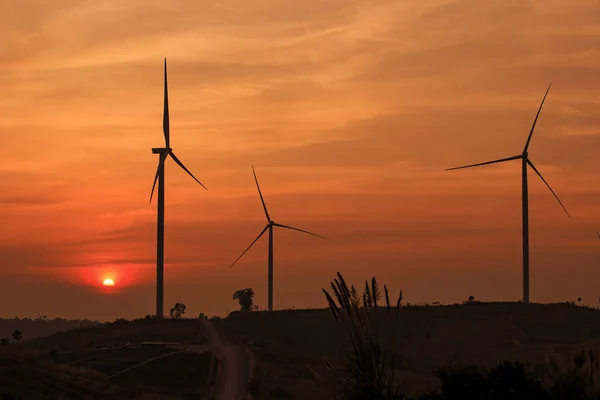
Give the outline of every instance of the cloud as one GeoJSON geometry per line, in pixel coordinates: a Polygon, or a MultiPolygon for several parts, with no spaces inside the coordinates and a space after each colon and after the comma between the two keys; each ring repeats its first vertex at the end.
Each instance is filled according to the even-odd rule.
{"type": "MultiPolygon", "coordinates": [[[[355,121],[331,132],[324,132],[323,137],[339,137],[344,139],[317,142],[268,152],[259,157],[264,166],[298,166],[313,167],[332,166],[352,168],[384,167],[401,162],[409,162],[414,165],[434,169],[483,160],[501,158],[520,153],[535,115],[536,104],[532,104],[529,110],[506,110],[502,109],[480,110],[453,109],[421,110],[408,115],[402,113],[355,121]],[[460,151],[473,153],[468,159],[454,155],[460,151]],[[505,121],[501,127],[492,122],[499,120],[505,121]]],[[[592,114],[573,116],[555,115],[550,107],[540,119],[531,146],[530,155],[541,163],[556,165],[567,168],[578,168],[582,165],[595,164],[598,160],[593,149],[600,139],[600,135],[566,135],[565,132],[576,132],[600,124],[600,116],[592,114]]]]}

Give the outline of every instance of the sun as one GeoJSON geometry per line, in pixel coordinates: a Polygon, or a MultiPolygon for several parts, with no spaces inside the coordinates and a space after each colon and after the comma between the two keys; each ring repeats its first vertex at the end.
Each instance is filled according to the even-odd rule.
{"type": "Polygon", "coordinates": [[[113,280],[113,279],[108,278],[103,281],[103,286],[110,287],[114,286],[115,284],[113,280]]]}

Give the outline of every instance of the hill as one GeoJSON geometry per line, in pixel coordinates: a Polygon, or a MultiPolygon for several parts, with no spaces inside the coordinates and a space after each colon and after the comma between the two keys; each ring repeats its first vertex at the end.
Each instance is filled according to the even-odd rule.
{"type": "MultiPolygon", "coordinates": [[[[541,364],[549,354],[561,353],[577,348],[600,331],[600,311],[568,304],[474,303],[449,306],[403,306],[398,315],[377,314],[384,343],[398,355],[397,373],[408,395],[417,395],[438,385],[433,373],[436,368],[446,366],[455,359],[488,367],[506,359],[541,364]]],[[[208,337],[200,320],[145,320],[120,321],[79,328],[31,340],[19,346],[6,346],[21,353],[16,374],[40,389],[64,380],[67,373],[72,381],[83,384],[82,394],[115,399],[167,395],[171,398],[191,398],[204,393],[214,380],[215,359],[208,353],[181,352],[168,345],[143,347],[138,344],[147,341],[180,342],[202,346],[208,337]],[[101,392],[86,392],[97,387],[101,392]]],[[[258,399],[297,398],[333,398],[340,389],[340,354],[347,341],[343,331],[327,309],[263,312],[233,312],[227,318],[211,320],[226,340],[247,345],[253,351],[260,383],[258,399]]],[[[78,383],[65,389],[65,393],[76,393],[78,383]]],[[[9,381],[0,381],[1,388],[9,381]]],[[[0,368],[7,369],[6,362],[0,368]]]]}
{"type": "Polygon", "coordinates": [[[44,350],[48,351],[53,349],[61,352],[74,350],[78,351],[118,346],[128,343],[150,341],[183,342],[193,344],[204,344],[206,340],[206,334],[200,321],[192,319],[182,319],[178,320],[168,319],[163,320],[147,319],[139,319],[134,321],[120,320],[110,323],[104,323],[91,326],[77,328],[30,340],[26,344],[28,349],[44,350]]]}
{"type": "Polygon", "coordinates": [[[45,318],[38,318],[34,319],[28,318],[12,318],[8,319],[0,318],[0,338],[10,339],[15,330],[19,330],[23,335],[23,340],[27,340],[49,335],[57,332],[70,330],[81,327],[97,326],[101,323],[97,321],[83,320],[68,320],[60,318],[51,319],[45,318]]]}
{"type": "MultiPolygon", "coordinates": [[[[600,331],[600,311],[568,304],[474,303],[453,306],[404,306],[397,317],[382,316],[381,332],[387,347],[393,346],[401,361],[401,365],[397,365],[399,379],[403,379],[408,395],[415,395],[435,386],[437,382],[432,372],[456,359],[489,367],[506,359],[536,364],[544,362],[547,355],[574,349],[600,331]]],[[[271,393],[279,397],[288,395],[300,398],[325,398],[338,390],[336,381],[339,377],[336,371],[329,370],[322,358],[324,357],[334,365],[340,365],[340,353],[347,340],[328,309],[317,310],[292,310],[268,312],[234,313],[219,322],[219,329],[229,340],[247,343],[254,353],[261,378],[261,393],[271,393]]]]}
{"type": "Polygon", "coordinates": [[[0,398],[75,399],[201,399],[213,384],[215,379],[217,362],[212,354],[200,351],[183,351],[160,341],[200,345],[207,341],[201,320],[163,320],[145,319],[133,321],[119,321],[78,328],[30,340],[21,344],[14,344],[0,347],[0,398]]]}

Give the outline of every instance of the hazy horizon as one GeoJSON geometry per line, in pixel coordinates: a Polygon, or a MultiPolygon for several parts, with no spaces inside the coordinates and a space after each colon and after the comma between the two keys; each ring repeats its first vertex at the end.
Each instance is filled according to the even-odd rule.
{"type": "Polygon", "coordinates": [[[480,300],[520,300],[522,293],[520,162],[445,173],[446,168],[520,154],[546,87],[552,82],[528,154],[574,218],[570,221],[537,175],[529,173],[531,270],[531,302],[582,301],[596,305],[600,296],[600,242],[595,232],[600,229],[600,127],[599,3],[595,0],[482,2],[471,0],[400,1],[308,0],[291,5],[269,0],[241,3],[106,1],[100,3],[59,0],[0,4],[0,31],[6,42],[0,50],[0,134],[7,145],[0,163],[0,215],[5,228],[0,234],[0,317],[39,316],[109,320],[155,313],[156,203],[147,204],[158,158],[150,148],[162,146],[163,57],[168,61],[172,149],[209,191],[205,191],[171,161],[166,166],[165,259],[165,314],[178,301],[187,304],[186,316],[224,314],[239,307],[232,296],[236,290],[252,286],[260,309],[267,306],[267,240],[263,237],[233,268],[227,269],[267,223],[249,166],[254,165],[272,220],[323,235],[328,241],[285,230],[275,231],[274,308],[325,307],[322,291],[339,270],[350,283],[361,284],[374,275],[394,293],[403,288],[407,302],[459,302],[471,295],[480,300]],[[98,287],[106,276],[116,280],[110,295],[98,287]]]}

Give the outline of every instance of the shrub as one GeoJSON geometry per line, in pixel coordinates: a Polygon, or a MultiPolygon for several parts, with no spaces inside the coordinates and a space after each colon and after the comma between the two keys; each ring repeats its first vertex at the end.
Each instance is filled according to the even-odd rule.
{"type": "Polygon", "coordinates": [[[439,391],[429,393],[421,396],[419,400],[449,400],[453,399],[470,400],[541,400],[552,399],[544,389],[539,379],[533,374],[527,371],[525,363],[502,362],[490,370],[473,365],[458,363],[447,368],[439,369],[436,374],[442,384],[439,391]]]}

